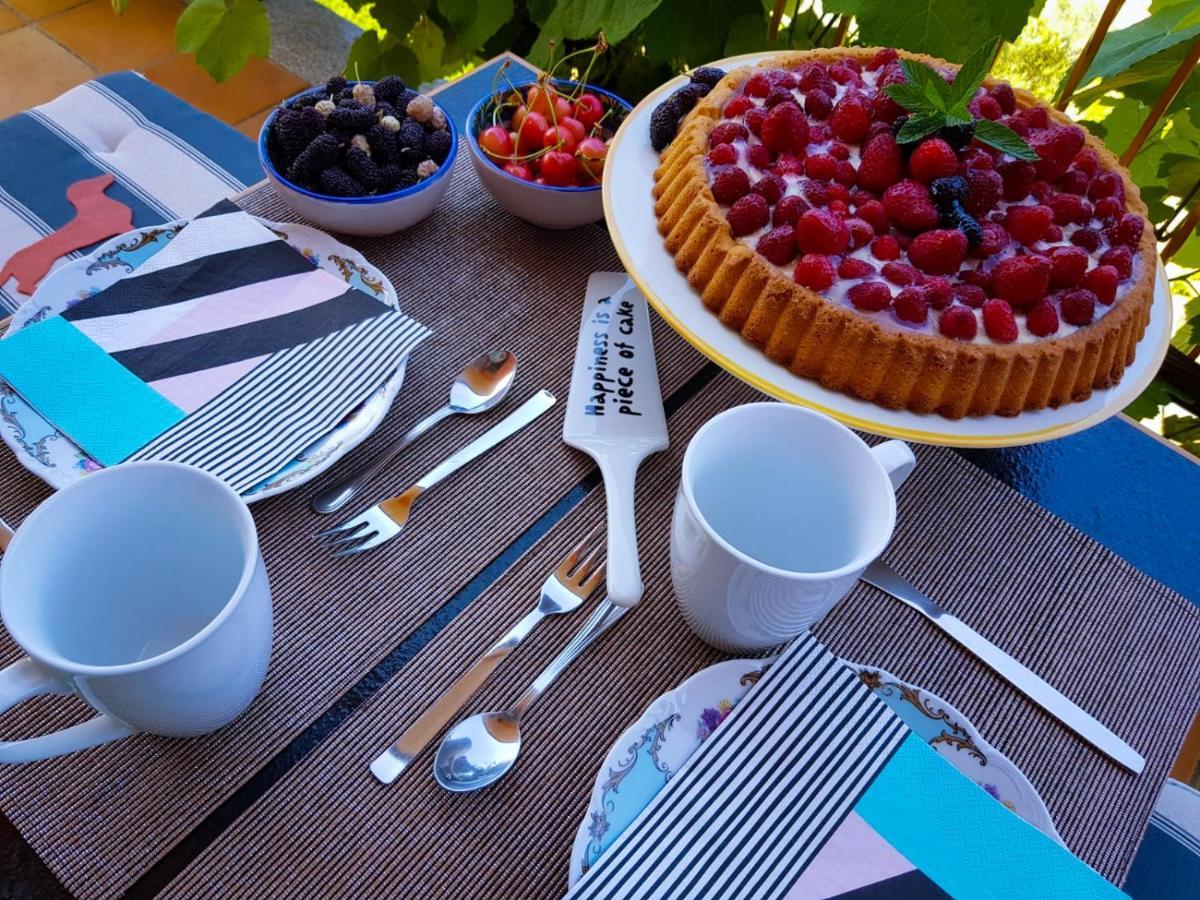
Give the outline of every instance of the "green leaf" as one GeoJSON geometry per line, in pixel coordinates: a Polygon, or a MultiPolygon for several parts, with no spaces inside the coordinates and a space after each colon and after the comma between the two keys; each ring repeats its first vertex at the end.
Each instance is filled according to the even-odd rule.
{"type": "MultiPolygon", "coordinates": [[[[669,0],[662,0],[644,22],[642,33],[646,54],[652,62],[671,63],[673,67],[697,66],[722,57],[726,38],[733,21],[740,16],[754,13],[761,8],[757,0],[669,0]]],[[[648,0],[637,0],[642,4],[648,0]]]]}
{"type": "Polygon", "coordinates": [[[888,84],[884,89],[885,93],[893,100],[910,112],[929,115],[939,114],[942,110],[930,102],[928,95],[919,85],[907,83],[888,84]]]}
{"type": "Polygon", "coordinates": [[[387,34],[399,41],[403,40],[425,12],[428,4],[425,0],[377,0],[371,8],[372,15],[385,30],[387,34]]]}
{"type": "Polygon", "coordinates": [[[413,27],[408,35],[408,44],[418,61],[422,81],[434,80],[442,75],[442,55],[445,48],[445,39],[440,27],[424,15],[413,27]]]}
{"type": "Polygon", "coordinates": [[[914,114],[905,122],[896,136],[898,143],[908,143],[917,141],[933,133],[943,126],[945,122],[944,116],[934,115],[914,114]]]}
{"type": "Polygon", "coordinates": [[[111,4],[112,8],[117,15],[123,14],[132,4],[132,0],[111,0],[111,4]]]}
{"type": "Polygon", "coordinates": [[[1132,418],[1141,420],[1155,418],[1159,415],[1162,407],[1170,403],[1173,399],[1165,383],[1156,377],[1138,397],[1125,408],[1124,412],[1132,418]]]}
{"type": "Polygon", "coordinates": [[[996,54],[1000,39],[997,37],[976,49],[966,60],[959,69],[951,86],[952,94],[956,103],[961,102],[969,103],[987,75],[996,54]]]}
{"type": "Polygon", "coordinates": [[[974,137],[981,142],[1000,150],[1020,160],[1035,161],[1039,158],[1036,152],[1015,132],[1001,123],[986,119],[978,119],[975,125],[974,137]]]}
{"type": "Polygon", "coordinates": [[[1196,153],[1184,153],[1168,152],[1163,154],[1159,160],[1157,171],[1158,177],[1165,180],[1169,193],[1179,197],[1186,196],[1200,181],[1200,147],[1196,153]]]}
{"type": "Polygon", "coordinates": [[[1095,58],[1084,77],[1084,84],[1096,79],[1107,79],[1176,45],[1200,36],[1200,20],[1194,14],[1195,10],[1192,4],[1180,3],[1162,8],[1149,17],[1127,28],[1109,32],[1095,58]]]}
{"type": "Polygon", "coordinates": [[[949,108],[951,99],[948,85],[943,77],[932,68],[917,60],[902,59],[900,63],[908,84],[915,86],[921,91],[927,102],[928,112],[943,112],[949,108]]]}
{"type": "Polygon", "coordinates": [[[269,19],[264,5],[257,0],[234,0],[227,6],[224,0],[193,0],[182,13],[176,25],[176,46],[180,51],[193,53],[197,63],[218,82],[224,82],[245,67],[250,55],[267,57],[270,49],[269,19]]]}
{"type": "Polygon", "coordinates": [[[1014,40],[1025,26],[1034,5],[1033,0],[915,0],[908,2],[893,0],[824,0],[823,9],[827,12],[847,13],[856,16],[859,32],[858,42],[864,45],[888,46],[926,53],[953,61],[965,60],[971,52],[998,36],[1006,40],[1014,40]]]}
{"type": "Polygon", "coordinates": [[[771,45],[767,33],[768,21],[762,13],[741,15],[734,19],[730,24],[723,52],[725,56],[730,56],[770,49],[771,45]]]}
{"type": "Polygon", "coordinates": [[[351,47],[349,57],[344,71],[344,75],[370,80],[376,80],[390,74],[396,74],[411,84],[418,84],[421,79],[419,62],[411,49],[392,35],[381,38],[375,31],[367,31],[358,37],[351,47]]]}
{"type": "Polygon", "coordinates": [[[474,49],[480,47],[492,37],[502,26],[512,18],[514,10],[513,0],[438,0],[437,9],[453,27],[458,44],[461,48],[474,49]]]}

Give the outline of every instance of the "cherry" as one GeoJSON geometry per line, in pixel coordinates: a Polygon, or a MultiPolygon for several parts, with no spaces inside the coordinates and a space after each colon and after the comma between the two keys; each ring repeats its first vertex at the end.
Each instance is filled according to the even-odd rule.
{"type": "Polygon", "coordinates": [[[523,105],[519,105],[514,112],[510,121],[510,126],[513,131],[519,131],[522,123],[528,112],[528,108],[523,105]]]}
{"type": "Polygon", "coordinates": [[[578,168],[575,158],[572,154],[558,150],[553,150],[544,154],[541,158],[541,174],[547,184],[554,186],[568,186],[575,184],[578,168]]]}
{"type": "Polygon", "coordinates": [[[572,131],[562,126],[551,126],[544,131],[543,138],[543,146],[550,149],[556,149],[568,153],[574,153],[578,142],[572,131]]]}
{"type": "Polygon", "coordinates": [[[558,94],[551,86],[534,85],[528,89],[525,99],[526,105],[530,111],[539,113],[548,119],[554,107],[554,101],[558,94]]]}
{"type": "Polygon", "coordinates": [[[548,126],[546,119],[542,114],[534,111],[529,111],[518,128],[518,150],[523,156],[543,147],[544,136],[548,126]]]}
{"type": "Polygon", "coordinates": [[[573,110],[573,117],[582,123],[587,130],[591,130],[604,114],[604,106],[598,97],[591,93],[582,93],[576,101],[573,110]]]}
{"type": "Polygon", "coordinates": [[[522,164],[510,163],[503,166],[503,170],[507,173],[522,180],[529,181],[533,181],[533,176],[528,166],[522,164]]]}
{"type": "Polygon", "coordinates": [[[587,134],[587,130],[582,122],[572,116],[565,116],[558,119],[558,125],[568,129],[574,136],[577,144],[583,140],[587,134]]]}
{"type": "Polygon", "coordinates": [[[484,153],[494,162],[499,163],[512,157],[514,150],[514,143],[508,131],[504,127],[496,125],[485,129],[479,136],[479,144],[484,153]]]}
{"type": "Polygon", "coordinates": [[[604,141],[596,137],[585,137],[579,144],[575,153],[580,169],[596,182],[601,181],[608,148],[604,141]]]}

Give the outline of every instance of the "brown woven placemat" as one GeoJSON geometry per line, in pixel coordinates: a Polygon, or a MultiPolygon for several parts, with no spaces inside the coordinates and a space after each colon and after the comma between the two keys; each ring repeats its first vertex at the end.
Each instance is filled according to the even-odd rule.
{"type": "MultiPolygon", "coordinates": [[[[454,796],[439,789],[430,776],[432,747],[391,787],[379,785],[366,764],[458,675],[461,669],[534,602],[537,587],[570,545],[604,514],[597,489],[334,733],[233,824],[170,885],[169,896],[319,896],[554,897],[565,891],[570,848],[600,764],[614,738],[658,695],[721,656],[690,634],[675,606],[668,580],[669,521],[682,453],[693,430],[719,410],[758,396],[724,375],[671,418],[672,449],[649,460],[639,485],[639,533],[647,593],[641,604],[561,677],[527,721],[521,762],[502,782],[479,793],[454,796]]],[[[896,602],[862,584],[823,622],[818,634],[839,655],[885,667],[931,688],[971,717],[988,739],[1024,768],[1042,794],[1068,846],[1110,879],[1122,879],[1171,760],[1190,722],[1200,681],[1200,613],[1185,600],[947,449],[917,448],[920,465],[901,493],[899,526],[887,557],[898,569],[1067,691],[1148,756],[1145,773],[1135,778],[1104,761],[896,602]]],[[[471,703],[463,715],[511,703],[584,620],[584,611],[544,623],[471,703]]]]}
{"type": "MultiPolygon", "coordinates": [[[[111,896],[124,890],[469,581],[592,469],[591,460],[561,443],[561,406],[424,498],[405,533],[377,551],[338,561],[313,544],[311,533],[336,521],[311,514],[307,501],[331,476],[253,507],[274,592],[275,649],[265,689],[245,717],[206,740],[180,741],[143,736],[57,760],[0,769],[0,807],[70,891],[85,897],[111,896]]],[[[538,389],[549,388],[565,402],[587,277],[594,271],[621,268],[605,232],[595,227],[555,233],[533,228],[497,209],[461,156],[443,206],[424,224],[392,237],[352,242],[394,282],[405,311],[434,329],[434,335],[413,355],[396,408],[370,440],[330,474],[337,478],[443,402],[455,374],[479,352],[496,346],[511,349],[521,361],[512,399],[495,415],[452,419],[421,439],[353,505],[357,508],[398,491],[538,389]]],[[[14,738],[63,727],[87,716],[81,702],[44,697],[0,718],[0,736],[14,738]]],[[[704,361],[656,318],[655,339],[661,385],[667,397],[702,366],[704,361]]],[[[0,457],[4,518],[17,523],[50,491],[5,452],[0,457]]],[[[262,190],[243,203],[251,211],[281,221],[295,218],[270,190],[262,190]]],[[[20,653],[0,629],[0,665],[13,661],[20,653]]]]}

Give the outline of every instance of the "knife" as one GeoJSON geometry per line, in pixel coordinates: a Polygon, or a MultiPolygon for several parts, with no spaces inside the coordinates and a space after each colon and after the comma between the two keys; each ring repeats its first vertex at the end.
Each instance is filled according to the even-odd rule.
{"type": "Polygon", "coordinates": [[[1134,774],[1141,774],[1145,765],[1145,759],[1129,745],[1097,720],[1025,666],[994,645],[907,582],[886,564],[877,560],[868,566],[862,576],[863,580],[918,611],[977,657],[1027,697],[1096,749],[1134,774]]]}
{"type": "Polygon", "coordinates": [[[668,435],[656,367],[647,301],[625,273],[593,273],[589,278],[563,430],[564,442],[591,455],[601,471],[606,493],[608,536],[607,589],[609,599],[619,607],[634,606],[643,594],[636,539],[634,493],[637,470],[644,457],[668,447],[668,435]]]}

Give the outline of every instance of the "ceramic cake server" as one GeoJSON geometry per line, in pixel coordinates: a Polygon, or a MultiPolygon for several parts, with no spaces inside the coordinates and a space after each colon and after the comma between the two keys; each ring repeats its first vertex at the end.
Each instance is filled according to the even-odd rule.
{"type": "Polygon", "coordinates": [[[563,431],[564,442],[593,456],[604,479],[607,505],[608,549],[607,596],[617,606],[628,607],[638,603],[643,592],[636,539],[634,493],[637,469],[644,458],[668,447],[668,434],[656,368],[647,302],[639,290],[624,273],[593,273],[589,279],[563,431]]]}

